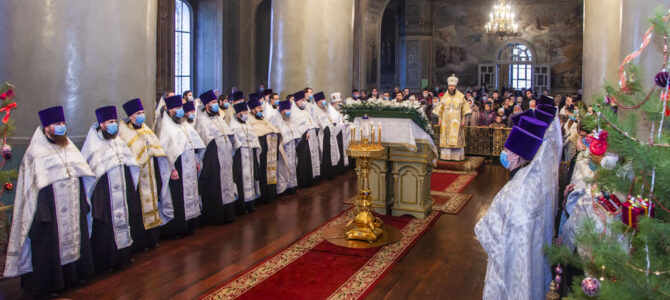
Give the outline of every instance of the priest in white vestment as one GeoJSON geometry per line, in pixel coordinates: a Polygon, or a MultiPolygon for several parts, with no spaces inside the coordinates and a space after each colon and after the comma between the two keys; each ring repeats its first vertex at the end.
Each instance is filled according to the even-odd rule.
{"type": "Polygon", "coordinates": [[[333,179],[337,174],[336,170],[340,159],[340,153],[338,149],[338,144],[335,129],[337,125],[334,120],[331,119],[328,110],[329,105],[323,92],[319,92],[314,95],[315,103],[313,113],[314,121],[319,125],[319,129],[318,133],[319,137],[319,147],[321,155],[321,160],[320,165],[322,178],[328,180],[333,179]]]}
{"type": "Polygon", "coordinates": [[[266,89],[263,91],[262,106],[263,114],[263,118],[269,122],[274,126],[276,126],[276,119],[281,118],[280,114],[278,110],[278,106],[280,101],[278,94],[274,93],[272,89],[266,89]]]}
{"type": "Polygon", "coordinates": [[[334,134],[336,137],[339,155],[340,157],[337,166],[337,173],[344,173],[349,165],[349,158],[345,150],[349,147],[350,135],[350,129],[351,123],[347,121],[340,111],[342,101],[341,97],[341,93],[337,92],[330,95],[331,102],[328,106],[328,113],[330,120],[332,120],[335,127],[334,130],[334,134]]]}
{"type": "Polygon", "coordinates": [[[198,217],[201,213],[201,201],[198,189],[198,175],[201,167],[200,163],[206,147],[195,129],[184,120],[185,116],[181,96],[172,96],[165,100],[167,110],[162,118],[162,129],[159,139],[167,155],[171,172],[169,186],[172,202],[164,204],[163,211],[172,220],[161,227],[161,235],[167,237],[181,237],[193,233],[198,226],[198,217]]]}
{"type": "Polygon", "coordinates": [[[548,263],[543,253],[543,248],[546,244],[548,219],[554,219],[548,208],[552,205],[549,193],[557,174],[549,175],[560,158],[552,142],[555,129],[545,122],[529,116],[521,116],[509,136],[500,159],[503,166],[511,170],[510,181],[498,192],[486,214],[478,223],[475,228],[476,235],[488,255],[488,262],[483,299],[543,299],[548,287],[548,280],[551,274],[548,263]]]}
{"type": "Polygon", "coordinates": [[[165,203],[172,203],[169,188],[170,167],[167,159],[167,155],[163,149],[158,138],[152,131],[145,122],[145,113],[141,100],[136,98],[123,103],[123,107],[128,117],[119,123],[119,136],[128,146],[139,166],[139,174],[138,191],[141,204],[144,233],[144,238],[134,240],[133,248],[140,250],[146,250],[158,247],[160,235],[160,225],[172,220],[163,213],[163,207],[165,203]],[[144,244],[140,243],[143,239],[144,244]]]}
{"type": "Polygon", "coordinates": [[[139,173],[139,167],[129,148],[118,136],[118,120],[115,106],[105,106],[95,110],[97,121],[90,128],[82,148],[81,153],[90,165],[96,178],[84,178],[84,186],[91,203],[92,228],[91,235],[91,245],[96,272],[100,273],[131,264],[131,247],[135,241],[144,244],[144,230],[141,205],[136,189],[139,173]]]}
{"type": "Polygon", "coordinates": [[[320,170],[320,160],[319,143],[317,131],[319,128],[318,124],[313,120],[307,108],[307,102],[304,91],[300,91],[293,94],[294,102],[291,109],[290,118],[290,125],[295,129],[298,136],[300,136],[300,140],[296,148],[297,156],[297,172],[298,186],[301,188],[309,187],[313,185],[317,182],[317,178],[321,175],[320,170]]]}
{"type": "Polygon", "coordinates": [[[194,128],[195,128],[195,122],[197,114],[196,111],[195,107],[197,103],[197,102],[200,102],[198,98],[198,101],[194,101],[189,101],[183,104],[183,107],[185,115],[184,120],[186,120],[186,124],[194,128]]]}
{"type": "Polygon", "coordinates": [[[238,214],[255,212],[255,200],[261,196],[259,180],[260,165],[259,160],[261,148],[258,138],[253,128],[248,122],[249,118],[247,104],[242,101],[234,105],[235,117],[231,121],[230,127],[235,136],[235,143],[234,148],[237,149],[233,158],[233,175],[237,186],[238,198],[236,207],[238,214]]]}
{"type": "Polygon", "coordinates": [[[251,115],[248,119],[249,125],[253,128],[261,147],[259,155],[259,167],[258,178],[261,197],[259,199],[261,203],[268,203],[277,198],[278,192],[277,188],[278,178],[278,165],[286,165],[286,160],[284,152],[281,146],[281,133],[273,124],[266,120],[260,94],[251,94],[249,97],[248,107],[250,111],[251,115]]]}
{"type": "Polygon", "coordinates": [[[236,149],[233,148],[235,136],[230,128],[220,116],[221,111],[215,93],[211,90],[199,95],[203,105],[197,110],[198,114],[195,125],[197,131],[207,147],[204,155],[202,171],[198,181],[203,203],[201,221],[208,224],[217,224],[229,223],[235,220],[236,211],[235,204],[237,197],[237,188],[233,178],[233,156],[236,149]]]}
{"type": "Polygon", "coordinates": [[[90,212],[82,180],[94,176],[87,162],[73,143],[67,138],[64,111],[60,105],[39,111],[38,114],[42,125],[36,129],[19,167],[15,193],[13,214],[6,259],[4,277],[13,277],[21,275],[22,288],[32,295],[39,297],[51,297],[52,293],[77,285],[94,273],[89,236],[89,226],[86,215],[90,212]]]}
{"type": "Polygon", "coordinates": [[[277,193],[280,194],[285,192],[289,194],[295,194],[298,185],[297,178],[297,157],[296,148],[300,139],[300,135],[297,134],[297,130],[291,125],[290,121],[291,113],[292,98],[289,94],[288,100],[279,102],[278,109],[281,116],[275,119],[274,125],[280,130],[282,139],[281,140],[286,159],[286,164],[279,164],[277,172],[278,174],[277,193]]]}
{"type": "Polygon", "coordinates": [[[169,97],[176,95],[175,94],[175,93],[171,91],[166,93],[159,99],[159,100],[156,106],[154,117],[154,126],[153,130],[156,135],[159,135],[162,123],[162,119],[163,113],[166,109],[165,104],[165,99],[169,97]]]}

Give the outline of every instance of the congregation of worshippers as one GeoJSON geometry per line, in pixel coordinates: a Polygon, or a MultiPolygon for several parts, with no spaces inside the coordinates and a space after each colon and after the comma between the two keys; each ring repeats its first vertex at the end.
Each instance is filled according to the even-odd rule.
{"type": "MultiPolygon", "coordinates": [[[[348,139],[346,134],[352,122],[340,112],[343,104],[356,101],[382,100],[415,103],[435,125],[440,117],[432,112],[446,91],[438,87],[415,92],[397,87],[392,91],[355,90],[349,95],[316,93],[310,88],[281,95],[260,85],[258,92],[248,94],[233,88],[229,95],[208,89],[197,97],[190,90],[180,95],[168,91],[157,102],[132,99],[122,104],[120,109],[114,106],[100,107],[93,112],[98,120],[90,128],[82,148],[78,149],[67,137],[67,120],[78,116],[66,116],[60,105],[38,111],[41,124],[35,132],[21,165],[16,203],[23,203],[35,211],[15,213],[4,276],[22,276],[22,287],[36,296],[79,284],[93,274],[117,270],[131,264],[133,253],[149,251],[159,246],[159,240],[180,238],[192,234],[200,227],[234,222],[236,216],[253,213],[258,206],[295,194],[297,190],[330,180],[352,168],[355,164],[347,155],[348,139]],[[155,111],[154,125],[149,127],[145,115],[148,108],[155,111]],[[56,224],[44,221],[56,219],[56,224]]],[[[488,91],[485,86],[465,90],[464,95],[472,113],[467,116],[467,126],[513,127],[501,156],[502,164],[511,171],[511,176],[532,161],[542,142],[545,133],[558,113],[566,135],[578,131],[578,95],[549,97],[531,90],[488,91]]],[[[579,142],[571,147],[584,147],[579,142]]]]}

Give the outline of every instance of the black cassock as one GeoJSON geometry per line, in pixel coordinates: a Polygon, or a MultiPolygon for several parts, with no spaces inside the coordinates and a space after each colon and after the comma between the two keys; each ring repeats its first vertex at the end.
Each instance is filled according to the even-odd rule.
{"type": "Polygon", "coordinates": [[[203,158],[202,169],[198,182],[202,200],[202,212],[201,219],[203,223],[210,224],[221,224],[233,222],[236,216],[235,203],[223,204],[220,176],[220,167],[218,153],[218,147],[215,140],[212,140],[207,147],[203,158]]]}
{"type": "Polygon", "coordinates": [[[346,167],[344,163],[345,157],[345,153],[346,149],[344,149],[343,137],[343,133],[341,130],[337,135],[336,137],[338,146],[338,150],[340,154],[340,158],[337,165],[336,170],[336,174],[338,175],[343,173],[346,172],[346,167]]]}
{"type": "MultiPolygon", "coordinates": [[[[332,166],[331,155],[331,147],[330,140],[331,134],[330,127],[325,127],[323,130],[323,148],[320,167],[321,173],[321,177],[326,180],[332,180],[336,176],[335,171],[336,167],[332,166]]],[[[337,149],[334,150],[337,151],[337,149]]]]}
{"type": "Polygon", "coordinates": [[[131,246],[122,249],[118,249],[115,241],[114,230],[111,207],[108,174],[103,175],[97,183],[93,192],[91,199],[93,223],[91,237],[91,246],[95,269],[98,273],[126,265],[131,264],[131,252],[135,244],[141,245],[145,244],[145,234],[140,201],[136,188],[133,182],[130,170],[127,166],[124,166],[126,193],[126,203],[128,210],[130,232],[133,243],[131,246]]]}
{"type": "Polygon", "coordinates": [[[36,201],[37,205],[33,221],[28,234],[32,255],[32,261],[33,271],[21,276],[21,285],[25,290],[34,295],[45,295],[78,285],[94,273],[94,268],[88,231],[87,216],[89,209],[86,199],[84,186],[80,178],[80,195],[79,199],[80,205],[79,223],[80,229],[80,257],[77,261],[61,266],[59,244],[58,226],[55,205],[53,185],[46,186],[39,191],[36,201]]]}
{"type": "MultiPolygon", "coordinates": [[[[261,194],[260,199],[262,203],[268,203],[273,200],[277,198],[277,191],[276,184],[268,184],[267,179],[267,158],[268,150],[267,135],[259,137],[259,141],[261,148],[259,168],[259,183],[261,194]]],[[[280,153],[278,148],[280,143],[278,140],[277,145],[278,146],[275,153],[280,153]]]]}
{"type": "Polygon", "coordinates": [[[308,142],[307,135],[308,131],[303,134],[301,139],[296,147],[297,160],[296,169],[296,173],[298,185],[299,188],[304,188],[309,187],[313,185],[315,181],[313,177],[311,157],[310,147],[308,142]]]}
{"type": "Polygon", "coordinates": [[[169,188],[171,195],[174,215],[171,221],[161,227],[160,231],[161,237],[168,238],[179,238],[193,233],[197,228],[199,223],[197,217],[187,220],[185,218],[185,211],[183,195],[183,184],[182,180],[183,176],[182,167],[181,154],[175,162],[175,168],[179,175],[179,179],[175,180],[169,179],[169,188]]]}
{"type": "MultiPolygon", "coordinates": [[[[236,209],[238,214],[242,214],[246,212],[251,212],[255,211],[255,200],[249,201],[245,201],[243,180],[242,165],[241,155],[242,149],[238,149],[233,157],[233,177],[234,181],[237,186],[238,198],[235,203],[236,203],[236,209]]],[[[257,148],[252,148],[251,154],[253,161],[253,174],[252,178],[255,180],[259,180],[259,163],[257,159],[256,151],[258,151],[257,148]]]]}

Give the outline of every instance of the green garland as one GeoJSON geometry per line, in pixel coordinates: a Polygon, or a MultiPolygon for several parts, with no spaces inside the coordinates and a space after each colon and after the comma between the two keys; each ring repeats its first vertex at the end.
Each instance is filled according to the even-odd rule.
{"type": "Polygon", "coordinates": [[[401,106],[392,106],[373,103],[360,103],[362,104],[348,105],[342,105],[341,109],[341,113],[346,116],[351,122],[357,117],[362,117],[366,115],[370,117],[383,118],[397,118],[410,119],[422,129],[429,134],[432,139],[435,140],[435,135],[430,122],[425,115],[425,114],[420,111],[420,108],[401,106]]]}

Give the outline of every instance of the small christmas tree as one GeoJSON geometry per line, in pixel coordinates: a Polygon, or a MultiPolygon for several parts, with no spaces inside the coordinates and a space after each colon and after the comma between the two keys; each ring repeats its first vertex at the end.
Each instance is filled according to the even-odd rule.
{"type": "Polygon", "coordinates": [[[579,255],[562,246],[547,249],[548,255],[554,263],[568,264],[584,270],[586,279],[574,281],[570,298],[631,299],[670,299],[670,209],[670,125],[670,119],[667,38],[670,31],[670,13],[666,14],[667,8],[660,8],[650,20],[652,26],[645,36],[645,43],[640,51],[628,56],[621,66],[621,87],[606,84],[606,96],[599,96],[594,102],[595,118],[584,121],[589,128],[601,128],[609,133],[607,151],[619,155],[619,160],[615,165],[607,168],[598,167],[593,180],[599,189],[627,193],[633,202],[638,200],[648,209],[640,217],[636,227],[623,224],[628,220],[615,224],[608,224],[605,232],[597,231],[594,220],[585,221],[576,239],[579,255]],[[646,48],[653,32],[664,38],[665,46],[661,72],[656,75],[654,87],[646,93],[643,88],[639,68],[630,62],[646,48]],[[636,133],[640,112],[651,122],[650,136],[636,137],[636,133]],[[623,120],[612,107],[615,103],[619,111],[626,110],[632,112],[623,120]]]}
{"type": "MultiPolygon", "coordinates": [[[[13,99],[15,95],[14,90],[14,86],[8,83],[5,83],[0,89],[0,118],[0,138],[2,142],[0,145],[1,156],[0,167],[0,183],[2,187],[0,190],[0,197],[6,191],[13,191],[13,181],[17,176],[17,171],[13,169],[9,170],[5,168],[6,161],[12,158],[11,146],[7,142],[6,137],[11,135],[14,130],[13,122],[10,117],[11,111],[18,106],[13,99]]],[[[4,266],[10,226],[7,216],[11,206],[5,206],[0,202],[0,269],[4,271],[4,266]]]]}

